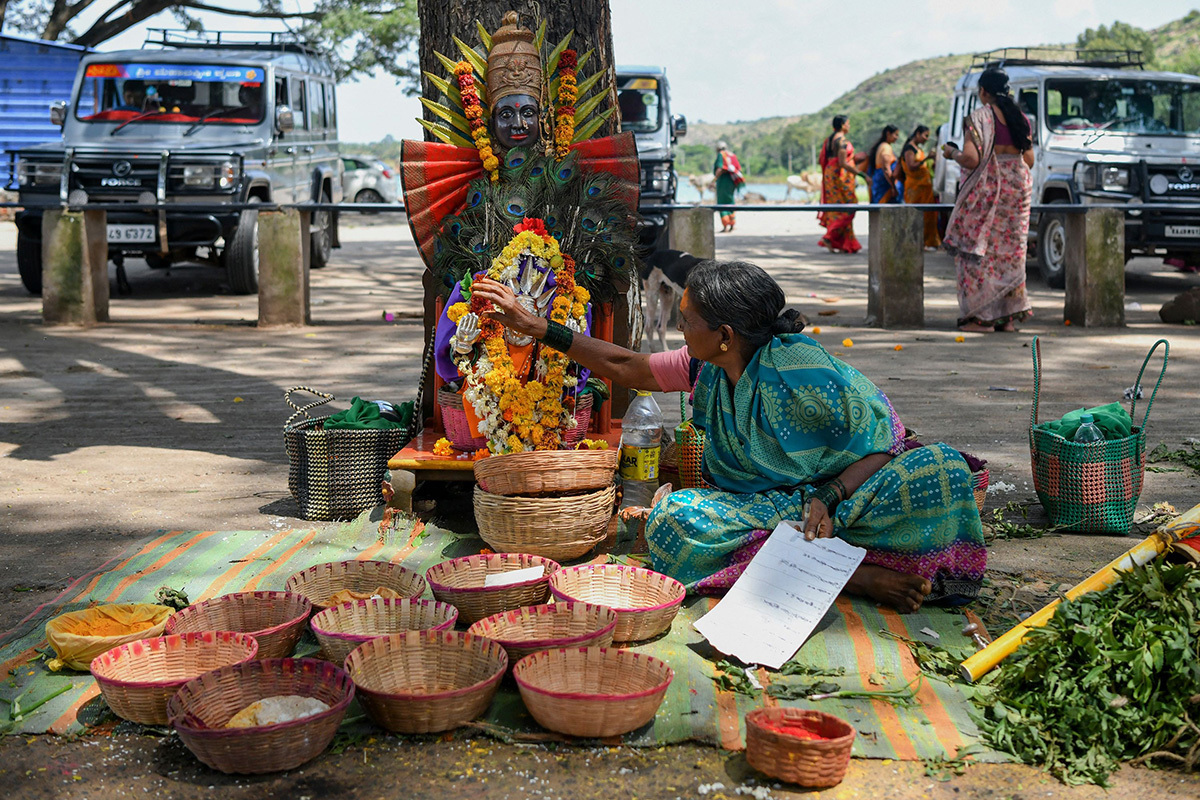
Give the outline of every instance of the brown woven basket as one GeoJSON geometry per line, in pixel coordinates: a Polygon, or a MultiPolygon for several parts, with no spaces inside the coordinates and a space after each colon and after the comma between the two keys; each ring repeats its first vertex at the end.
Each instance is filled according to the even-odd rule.
{"type": "Polygon", "coordinates": [[[686,589],[679,581],[648,569],[614,564],[589,564],[560,569],[550,579],[551,593],[557,600],[573,600],[608,606],[616,612],[617,620],[613,641],[618,643],[645,640],[658,635],[669,628],[684,599],[686,589]]]}
{"type": "Polygon", "coordinates": [[[457,608],[460,616],[468,624],[497,613],[544,602],[549,597],[549,575],[561,567],[557,562],[541,556],[522,553],[495,553],[467,556],[439,563],[426,571],[426,579],[436,598],[457,608]],[[487,575],[509,572],[541,565],[545,569],[541,577],[502,586],[485,587],[487,575]]]}
{"type": "Polygon", "coordinates": [[[492,494],[476,486],[474,492],[474,511],[480,535],[496,552],[517,552],[530,553],[556,560],[567,560],[585,555],[605,538],[613,510],[616,486],[610,485],[606,489],[565,497],[510,497],[492,494]]]}
{"type": "Polygon", "coordinates": [[[210,631],[153,638],[122,644],[96,657],[91,663],[90,669],[109,707],[121,718],[145,725],[165,725],[169,722],[166,709],[169,700],[186,682],[208,671],[254,659],[258,651],[258,642],[248,634],[226,631],[210,631]]]}
{"type": "Polygon", "coordinates": [[[508,658],[502,646],[492,640],[456,631],[409,631],[370,640],[352,651],[346,659],[345,667],[357,686],[360,704],[375,723],[392,732],[407,733],[431,733],[452,729],[477,717],[487,709],[508,666],[508,658]]]}
{"type": "Polygon", "coordinates": [[[484,437],[472,437],[469,422],[465,411],[463,396],[443,386],[437,391],[437,401],[441,410],[443,427],[447,438],[456,450],[473,451],[487,448],[487,441],[484,437]]]}
{"type": "Polygon", "coordinates": [[[321,563],[296,573],[288,578],[285,585],[285,591],[300,594],[307,598],[315,610],[319,611],[328,607],[327,600],[334,593],[343,590],[359,592],[368,592],[382,586],[391,589],[404,597],[419,597],[425,592],[425,581],[418,572],[388,562],[348,560],[350,561],[321,563]]]}
{"type": "Polygon", "coordinates": [[[313,631],[321,645],[323,658],[341,665],[350,651],[370,639],[406,630],[445,630],[453,627],[459,616],[458,611],[447,603],[409,598],[395,599],[371,598],[328,608],[314,615],[310,623],[313,631]]]}
{"type": "Polygon", "coordinates": [[[569,601],[525,607],[484,618],[472,625],[467,632],[498,641],[505,649],[512,665],[525,656],[538,651],[568,647],[607,647],[611,644],[616,624],[616,613],[608,607],[569,601]]]}
{"type": "Polygon", "coordinates": [[[237,631],[251,634],[258,642],[258,657],[263,659],[284,658],[291,654],[313,607],[303,595],[269,590],[228,594],[193,604],[168,618],[165,631],[169,634],[210,631],[237,631]]]}
{"type": "Polygon", "coordinates": [[[589,647],[541,651],[522,658],[512,671],[525,705],[539,725],[550,730],[575,736],[593,738],[615,736],[638,729],[653,719],[674,676],[672,668],[660,659],[631,651],[609,648],[589,647]]]}
{"type": "Polygon", "coordinates": [[[168,703],[168,717],[184,744],[204,764],[224,773],[257,774],[292,769],[320,755],[332,740],[355,693],[354,684],[344,670],[328,662],[315,659],[272,659],[251,661],[208,672],[186,683],[168,703]],[[329,705],[328,711],[277,725],[231,729],[223,727],[233,716],[253,703],[269,697],[291,695],[313,697],[329,705]]]}
{"type": "Polygon", "coordinates": [[[578,450],[536,451],[494,456],[476,462],[474,466],[475,479],[484,490],[493,494],[510,496],[556,493],[570,493],[603,489],[612,484],[614,474],[617,470],[619,452],[614,449],[604,450],[578,450]]]}
{"type": "Polygon", "coordinates": [[[746,715],[746,759],[752,767],[773,778],[809,788],[829,788],[841,782],[848,766],[856,733],[853,727],[839,718],[823,712],[785,707],[755,709],[746,715]],[[766,729],[764,723],[780,724],[784,719],[822,737],[821,739],[806,739],[766,729]]]}

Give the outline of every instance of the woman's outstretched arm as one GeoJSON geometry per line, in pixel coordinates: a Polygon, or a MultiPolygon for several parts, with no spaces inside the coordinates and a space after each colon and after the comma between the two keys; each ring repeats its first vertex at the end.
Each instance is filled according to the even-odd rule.
{"type": "MultiPolygon", "coordinates": [[[[658,391],[662,390],[650,369],[650,358],[648,354],[636,353],[620,346],[577,333],[567,353],[570,358],[602,377],[609,378],[619,385],[634,389],[658,391]]],[[[498,309],[485,315],[518,332],[540,340],[546,333],[548,321],[529,312],[518,303],[512,291],[501,283],[485,278],[478,278],[472,283],[471,292],[490,302],[498,309]]]]}

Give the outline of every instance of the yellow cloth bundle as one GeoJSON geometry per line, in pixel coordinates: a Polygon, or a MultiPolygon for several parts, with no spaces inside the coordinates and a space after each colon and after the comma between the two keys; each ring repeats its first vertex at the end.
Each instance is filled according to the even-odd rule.
{"type": "Polygon", "coordinates": [[[149,604],[108,604],[66,613],[54,618],[46,624],[45,636],[58,656],[46,664],[50,670],[57,671],[65,667],[86,672],[95,657],[118,645],[133,641],[162,635],[167,619],[173,610],[165,606],[149,604]]]}

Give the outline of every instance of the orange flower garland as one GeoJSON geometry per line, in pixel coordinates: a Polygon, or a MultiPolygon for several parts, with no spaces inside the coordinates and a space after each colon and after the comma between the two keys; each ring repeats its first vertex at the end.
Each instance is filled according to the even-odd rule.
{"type": "Polygon", "coordinates": [[[561,52],[558,66],[559,80],[554,136],[556,155],[560,160],[567,155],[575,133],[574,119],[575,113],[574,105],[577,99],[577,52],[571,48],[561,52]]]}
{"type": "Polygon", "coordinates": [[[470,132],[483,164],[484,169],[488,172],[491,181],[496,183],[499,179],[498,172],[499,162],[492,149],[484,113],[475,84],[472,65],[466,61],[461,61],[456,64],[454,71],[461,97],[465,116],[470,126],[470,132]]]}

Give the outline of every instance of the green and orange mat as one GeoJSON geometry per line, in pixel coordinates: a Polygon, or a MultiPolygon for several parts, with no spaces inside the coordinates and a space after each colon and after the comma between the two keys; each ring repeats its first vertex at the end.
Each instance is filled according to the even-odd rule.
{"type": "MultiPolygon", "coordinates": [[[[716,603],[716,599],[689,597],[668,634],[634,648],[668,661],[677,674],[653,723],[622,738],[623,743],[642,747],[693,740],[736,751],[744,746],[744,713],[758,706],[778,704],[819,709],[844,718],[859,731],[853,753],[861,757],[906,760],[951,758],[968,745],[981,760],[1001,760],[1001,756],[980,745],[965,684],[930,678],[917,680],[920,670],[901,637],[959,648],[964,647],[962,612],[935,608],[903,616],[861,600],[840,600],[794,659],[817,673],[842,673],[808,680],[835,682],[842,690],[875,691],[917,686],[915,697],[904,705],[878,699],[778,700],[767,690],[750,694],[718,688],[717,656],[690,624],[716,603]]],[[[12,727],[3,717],[8,706],[0,703],[0,728],[13,733],[75,735],[112,730],[116,723],[89,672],[48,671],[44,624],[57,615],[95,603],[150,602],[161,585],[186,591],[192,602],[235,591],[282,589],[290,574],[320,562],[353,559],[392,561],[421,572],[447,558],[479,552],[485,546],[475,533],[461,534],[418,522],[405,522],[381,535],[376,511],[347,523],[306,530],[258,531],[171,531],[132,546],[111,561],[76,579],[58,597],[42,606],[12,630],[0,634],[0,699],[20,698],[24,708],[55,695],[12,727]]],[[[512,741],[540,741],[549,738],[526,713],[514,683],[504,682],[487,716],[464,730],[512,741]]],[[[762,686],[795,680],[761,669],[753,672],[762,686]]],[[[296,651],[299,656],[316,653],[315,643],[309,634],[296,651]]],[[[122,730],[138,730],[130,723],[120,723],[122,730]]]]}

